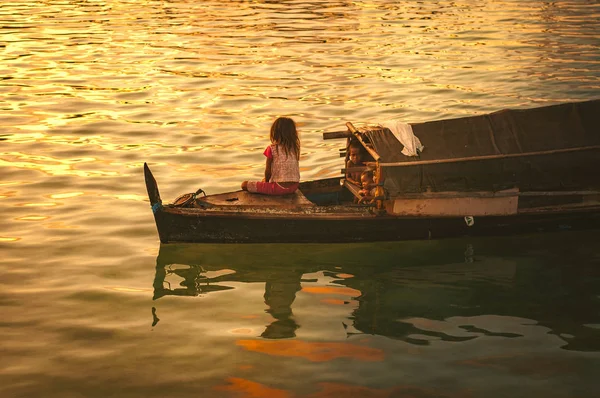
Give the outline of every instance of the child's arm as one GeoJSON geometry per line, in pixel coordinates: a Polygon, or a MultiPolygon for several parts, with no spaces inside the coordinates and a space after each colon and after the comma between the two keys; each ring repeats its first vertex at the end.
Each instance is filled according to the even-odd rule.
{"type": "Polygon", "coordinates": [[[272,165],[272,158],[267,157],[266,161],[265,172],[265,182],[269,182],[272,174],[272,169],[271,171],[272,165]]]}
{"type": "Polygon", "coordinates": [[[263,154],[265,155],[266,159],[265,172],[264,176],[265,174],[264,182],[269,182],[272,174],[272,163],[273,159],[272,148],[270,144],[265,150],[263,154]]]}

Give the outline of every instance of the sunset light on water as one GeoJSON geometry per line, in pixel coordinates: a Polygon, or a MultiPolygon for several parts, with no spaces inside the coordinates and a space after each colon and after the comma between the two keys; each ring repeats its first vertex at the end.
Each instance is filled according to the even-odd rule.
{"type": "Polygon", "coordinates": [[[241,181],[262,177],[271,122],[281,115],[296,120],[301,140],[300,171],[302,180],[337,177],[344,166],[340,140],[323,140],[323,132],[344,130],[348,121],[359,125],[397,119],[413,123],[600,98],[600,5],[596,0],[324,1],[59,0],[5,1],[0,5],[2,25],[0,80],[0,203],[3,209],[0,249],[1,344],[0,393],[1,397],[406,397],[598,397],[597,371],[600,367],[600,232],[593,230],[507,237],[345,244],[160,244],[144,181],[143,163],[151,165],[165,203],[200,188],[210,194],[239,190],[241,181]]]}

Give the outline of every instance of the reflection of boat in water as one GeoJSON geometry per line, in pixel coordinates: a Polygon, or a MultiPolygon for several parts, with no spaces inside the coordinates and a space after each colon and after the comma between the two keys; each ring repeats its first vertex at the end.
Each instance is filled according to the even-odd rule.
{"type": "MultiPolygon", "coordinates": [[[[157,265],[154,283],[154,300],[167,296],[197,296],[209,293],[230,290],[235,288],[224,284],[233,280],[247,282],[253,278],[246,279],[243,272],[239,273],[219,270],[211,273],[199,265],[192,264],[185,266],[181,264],[166,264],[164,265],[157,265]],[[176,275],[181,278],[180,287],[173,288],[169,280],[169,275],[176,275]]],[[[301,275],[290,275],[286,274],[272,275],[265,276],[265,288],[264,299],[268,307],[266,311],[274,318],[273,322],[267,326],[266,330],[262,333],[262,337],[269,338],[278,338],[295,337],[294,331],[299,327],[294,320],[291,308],[297,291],[301,290],[300,281],[301,275]]]]}
{"type": "Polygon", "coordinates": [[[465,341],[481,335],[507,337],[518,337],[519,333],[495,329],[486,330],[476,319],[488,316],[524,319],[529,323],[547,327],[552,334],[570,336],[564,340],[567,348],[586,350],[600,350],[597,344],[598,330],[585,326],[597,323],[594,293],[598,288],[598,279],[593,279],[593,244],[598,238],[598,231],[587,233],[570,232],[518,239],[514,237],[490,239],[371,243],[348,245],[197,245],[181,244],[161,245],[157,259],[154,298],[160,299],[166,296],[231,295],[230,300],[245,300],[246,296],[235,297],[237,284],[263,284],[264,312],[271,315],[260,336],[275,339],[294,337],[303,328],[310,327],[311,316],[330,316],[347,326],[347,334],[361,333],[381,335],[415,344],[427,344],[430,339],[449,341],[465,341]],[[343,300],[313,300],[309,308],[307,296],[335,294],[340,292],[344,295],[343,300]],[[454,325],[446,330],[435,325],[454,325]]]}
{"type": "MultiPolygon", "coordinates": [[[[167,296],[196,296],[209,293],[235,289],[227,284],[233,282],[256,283],[265,283],[264,294],[264,302],[267,306],[266,312],[272,316],[273,320],[265,329],[261,336],[274,339],[295,337],[295,330],[299,327],[294,319],[291,307],[297,293],[301,288],[302,271],[277,266],[282,263],[269,264],[261,260],[261,265],[254,265],[257,261],[255,256],[261,250],[247,252],[252,257],[248,257],[236,250],[237,255],[218,246],[161,245],[157,263],[154,284],[154,300],[167,296]],[[173,287],[169,280],[171,275],[180,277],[179,287],[173,287]],[[227,267],[210,264],[231,264],[234,268],[227,267]]],[[[253,248],[249,245],[246,249],[253,248]]]]}
{"type": "Polygon", "coordinates": [[[212,292],[232,289],[231,287],[223,286],[216,284],[212,284],[210,277],[205,276],[205,270],[200,266],[191,265],[183,267],[172,266],[164,267],[157,267],[156,272],[154,288],[154,300],[166,295],[185,296],[196,296],[200,294],[212,292]],[[180,283],[181,288],[172,288],[170,284],[166,279],[169,274],[174,274],[179,276],[184,279],[180,283]]]}
{"type": "Polygon", "coordinates": [[[156,181],[148,165],[144,165],[146,187],[161,242],[341,242],[428,239],[462,236],[497,235],[593,227],[600,225],[600,108],[600,100],[589,101],[521,110],[506,110],[478,116],[411,124],[411,129],[424,142],[426,150],[416,156],[404,156],[404,146],[389,129],[381,126],[355,127],[347,122],[348,131],[323,137],[346,139],[346,149],[354,142],[364,151],[367,162],[351,173],[359,173],[369,167],[375,174],[376,190],[372,202],[366,205],[354,204],[361,196],[359,188],[347,179],[333,178],[302,182],[294,195],[271,197],[239,191],[199,197],[191,194],[178,198],[174,204],[163,204],[156,181]]]}

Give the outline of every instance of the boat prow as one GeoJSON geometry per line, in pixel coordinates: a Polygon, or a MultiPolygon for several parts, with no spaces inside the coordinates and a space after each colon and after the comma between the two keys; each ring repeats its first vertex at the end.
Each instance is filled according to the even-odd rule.
{"type": "Polygon", "coordinates": [[[157,183],[149,167],[145,161],[144,166],[144,173],[146,186],[151,206],[154,208],[156,204],[157,205],[162,205],[162,202],[157,184],[157,183]]]}

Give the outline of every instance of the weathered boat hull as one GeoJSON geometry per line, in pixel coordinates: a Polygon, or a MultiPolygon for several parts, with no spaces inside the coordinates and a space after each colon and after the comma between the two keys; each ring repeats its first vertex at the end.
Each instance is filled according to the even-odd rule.
{"type": "Polygon", "coordinates": [[[600,209],[565,213],[474,217],[473,223],[470,227],[464,217],[398,217],[384,216],[358,217],[339,215],[300,217],[289,216],[271,217],[250,217],[231,214],[217,214],[173,212],[167,210],[156,212],[155,217],[161,242],[254,242],[287,243],[324,243],[436,239],[463,236],[483,236],[555,231],[569,229],[596,228],[600,227],[600,209]]]}
{"type": "Polygon", "coordinates": [[[404,216],[376,215],[369,207],[335,205],[336,196],[344,193],[339,185],[339,178],[303,183],[303,187],[307,190],[307,197],[322,195],[321,200],[329,201],[333,204],[322,206],[299,206],[276,209],[268,206],[212,206],[193,208],[181,208],[162,205],[156,182],[149,168],[145,165],[146,182],[157,228],[161,242],[209,242],[232,243],[236,242],[289,243],[326,243],[436,239],[461,236],[486,236],[600,227],[600,206],[591,206],[567,210],[559,208],[540,211],[529,210],[521,214],[467,217],[457,216],[440,217],[424,216],[412,217],[404,216]],[[330,195],[331,199],[323,199],[323,195],[330,195]]]}

